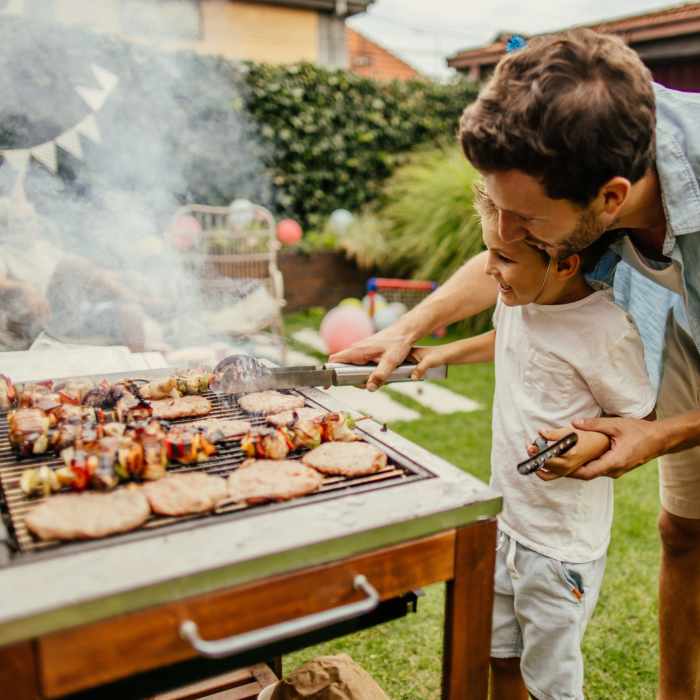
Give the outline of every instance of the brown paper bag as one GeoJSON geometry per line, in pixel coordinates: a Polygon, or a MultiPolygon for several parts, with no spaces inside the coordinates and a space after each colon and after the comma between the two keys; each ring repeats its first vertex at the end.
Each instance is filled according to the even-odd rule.
{"type": "Polygon", "coordinates": [[[369,674],[346,654],[316,657],[291,673],[276,686],[271,696],[271,700],[390,700],[384,692],[369,674]]]}

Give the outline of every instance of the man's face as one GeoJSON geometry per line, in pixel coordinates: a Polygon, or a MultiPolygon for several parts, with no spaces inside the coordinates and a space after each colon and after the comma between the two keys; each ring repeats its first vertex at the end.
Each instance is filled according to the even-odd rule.
{"type": "Polygon", "coordinates": [[[505,243],[524,240],[547,251],[551,255],[560,259],[586,248],[603,234],[606,227],[590,206],[584,210],[568,200],[548,198],[542,186],[536,179],[520,171],[513,170],[504,172],[484,173],[483,177],[487,193],[498,209],[499,219],[498,234],[505,243]]]}

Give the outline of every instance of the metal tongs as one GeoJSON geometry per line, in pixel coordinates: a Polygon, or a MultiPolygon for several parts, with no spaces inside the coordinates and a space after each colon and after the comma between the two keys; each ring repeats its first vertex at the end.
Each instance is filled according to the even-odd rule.
{"type": "MultiPolygon", "coordinates": [[[[321,366],[269,367],[252,357],[244,355],[233,355],[223,359],[213,370],[212,391],[226,395],[274,389],[289,389],[299,387],[364,386],[372,372],[376,369],[376,365],[356,365],[337,363],[327,363],[321,366]]],[[[410,377],[416,365],[407,363],[396,368],[387,379],[386,383],[415,381],[410,377]]],[[[427,370],[424,379],[444,379],[447,375],[447,367],[444,365],[427,370]]]]}

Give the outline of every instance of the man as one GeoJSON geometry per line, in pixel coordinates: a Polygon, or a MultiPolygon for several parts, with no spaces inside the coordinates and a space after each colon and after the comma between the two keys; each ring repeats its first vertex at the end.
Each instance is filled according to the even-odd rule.
{"type": "MultiPolygon", "coordinates": [[[[635,53],[620,40],[585,30],[533,40],[528,47],[503,58],[477,100],[464,111],[459,136],[467,158],[482,173],[486,190],[499,212],[499,236],[505,241],[525,240],[562,257],[586,247],[610,229],[626,234],[615,247],[618,297],[626,301],[640,328],[651,376],[659,376],[664,358],[657,422],[617,419],[581,420],[575,427],[603,432],[611,436],[611,448],[604,456],[569,475],[575,478],[617,477],[657,456],[661,456],[661,514],[659,523],[663,550],[660,590],[660,699],[700,698],[700,444],[700,136],[700,96],[673,92],[652,84],[650,75],[635,53]]],[[[487,309],[496,299],[495,283],[485,275],[483,254],[467,262],[446,284],[392,327],[330,359],[340,362],[379,362],[367,386],[376,389],[392,369],[406,357],[413,343],[432,329],[487,309]]]]}

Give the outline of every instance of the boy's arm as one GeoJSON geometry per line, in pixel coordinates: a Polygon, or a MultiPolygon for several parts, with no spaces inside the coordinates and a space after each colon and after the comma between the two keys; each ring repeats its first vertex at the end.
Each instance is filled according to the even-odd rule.
{"type": "Polygon", "coordinates": [[[466,339],[438,346],[418,347],[412,349],[411,356],[418,363],[412,374],[412,379],[421,379],[428,369],[444,364],[467,364],[493,361],[494,357],[496,331],[492,330],[486,333],[466,339]]]}

